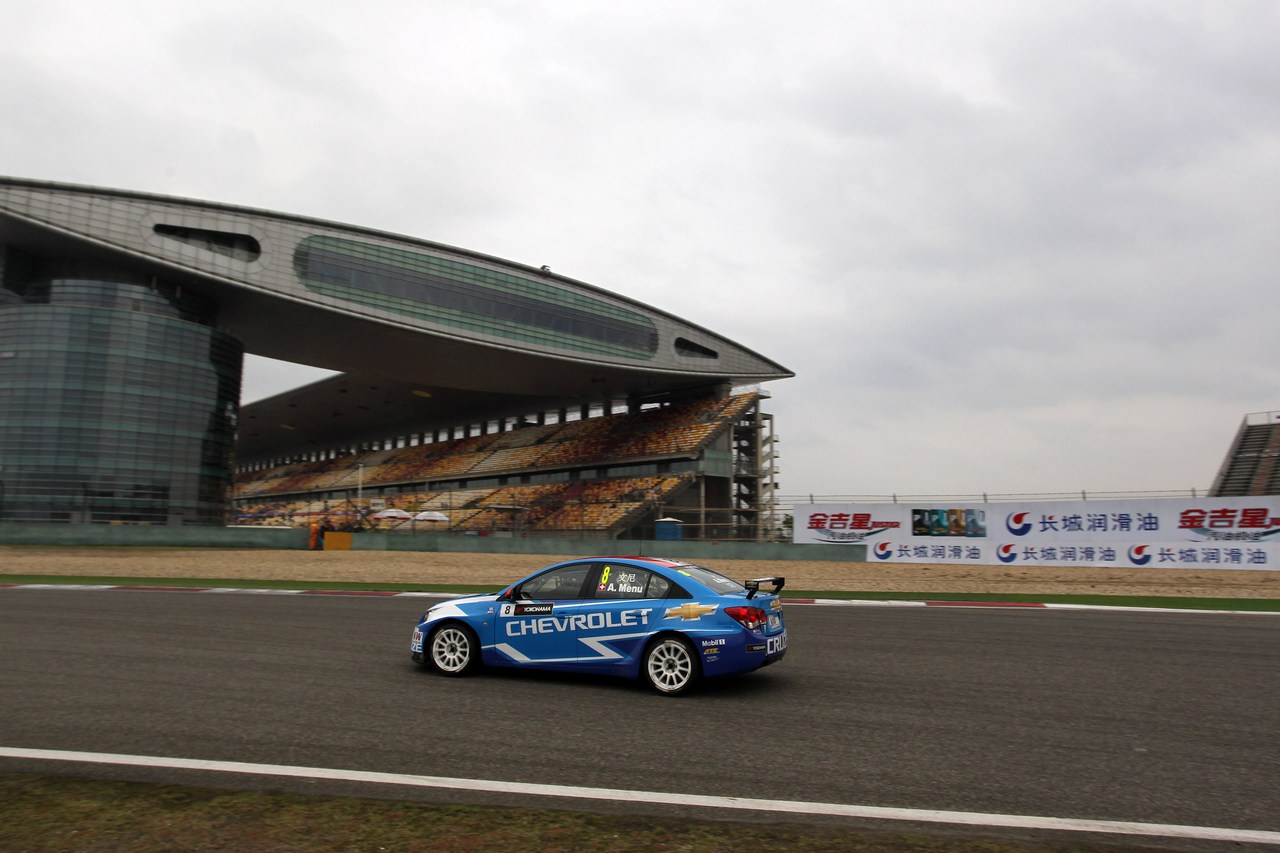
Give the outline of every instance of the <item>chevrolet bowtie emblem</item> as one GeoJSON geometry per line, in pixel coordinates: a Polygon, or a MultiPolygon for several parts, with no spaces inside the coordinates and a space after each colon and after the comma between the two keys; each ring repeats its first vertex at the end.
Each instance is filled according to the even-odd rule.
{"type": "Polygon", "coordinates": [[[693,603],[687,603],[680,606],[668,609],[664,614],[664,618],[669,618],[678,617],[684,620],[698,620],[704,615],[713,613],[718,609],[718,605],[701,605],[693,603]]]}

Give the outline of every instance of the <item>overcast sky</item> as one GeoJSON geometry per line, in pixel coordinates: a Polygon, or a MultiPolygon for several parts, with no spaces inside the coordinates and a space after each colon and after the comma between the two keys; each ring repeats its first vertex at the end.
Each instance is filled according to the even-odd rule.
{"type": "MultiPolygon", "coordinates": [[[[176,195],[371,226],[553,269],[700,323],[789,367],[797,377],[767,385],[781,440],[784,495],[918,495],[1208,489],[1244,414],[1278,409],[1280,225],[1280,4],[1273,0],[1112,0],[860,3],[654,0],[642,3],[396,0],[268,2],[5,0],[0,75],[0,174],[176,195]]],[[[318,372],[251,358],[246,365],[246,402],[316,379],[318,372]]]]}

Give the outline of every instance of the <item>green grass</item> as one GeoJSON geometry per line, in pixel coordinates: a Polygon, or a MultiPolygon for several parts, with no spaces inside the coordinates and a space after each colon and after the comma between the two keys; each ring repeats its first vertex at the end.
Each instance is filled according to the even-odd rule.
{"type": "Polygon", "coordinates": [[[274,851],[281,853],[318,853],[322,851],[487,851],[510,850],[565,851],[687,851],[691,853],[730,853],[804,850],[821,853],[1099,853],[1131,848],[1091,845],[1087,836],[1074,843],[1053,845],[986,839],[973,832],[962,838],[946,837],[945,830],[871,834],[842,828],[804,826],[760,819],[733,823],[684,819],[606,815],[535,808],[447,806],[261,791],[246,791],[50,776],[0,774],[0,850],[33,853],[144,851],[274,851]]]}
{"type": "MultiPolygon", "coordinates": [[[[1280,599],[1240,598],[1202,598],[1159,596],[1135,596],[1016,593],[1008,594],[932,592],[831,591],[784,589],[784,598],[818,598],[844,600],[962,601],[1006,603],[1045,603],[1108,606],[1268,612],[1280,612],[1280,599]]],[[[57,584],[210,588],[299,589],[324,589],[354,591],[401,591],[467,594],[496,592],[503,587],[490,585],[339,582],[319,582],[288,580],[200,579],[191,578],[40,575],[0,575],[0,583],[27,584],[57,584]]]]}

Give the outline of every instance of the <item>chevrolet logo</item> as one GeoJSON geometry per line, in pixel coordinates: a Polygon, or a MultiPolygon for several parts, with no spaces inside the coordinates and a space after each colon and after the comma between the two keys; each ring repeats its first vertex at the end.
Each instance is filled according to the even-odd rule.
{"type": "Polygon", "coordinates": [[[678,617],[683,620],[691,621],[700,619],[703,615],[707,615],[713,613],[718,609],[718,605],[701,605],[693,603],[687,603],[680,606],[668,609],[664,614],[664,618],[673,618],[678,617]]]}

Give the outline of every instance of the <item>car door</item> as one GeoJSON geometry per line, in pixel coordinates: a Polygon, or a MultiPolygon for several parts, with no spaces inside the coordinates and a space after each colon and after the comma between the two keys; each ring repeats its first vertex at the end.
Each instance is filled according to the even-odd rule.
{"type": "Polygon", "coordinates": [[[595,575],[594,563],[584,562],[554,568],[524,580],[514,588],[508,600],[499,602],[495,619],[494,651],[501,655],[502,662],[514,665],[559,668],[572,667],[577,658],[573,614],[579,612],[583,602],[584,588],[589,575],[595,575]]]}
{"type": "Polygon", "coordinates": [[[590,578],[586,594],[591,597],[581,610],[581,616],[573,621],[580,667],[590,669],[610,670],[631,668],[641,652],[660,616],[659,608],[671,587],[670,582],[655,572],[627,564],[600,560],[590,578]]]}

